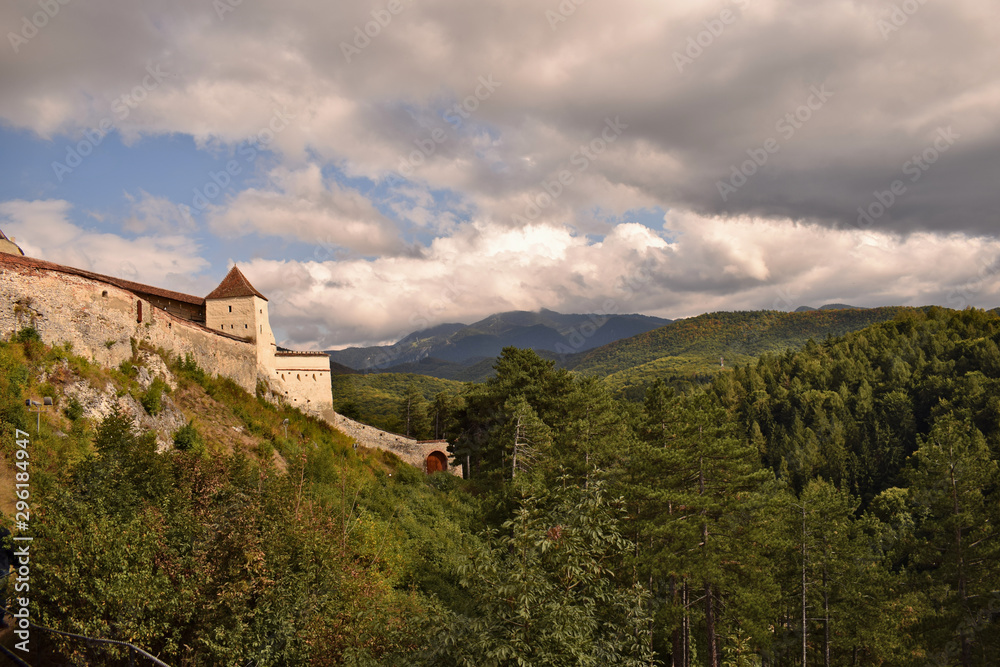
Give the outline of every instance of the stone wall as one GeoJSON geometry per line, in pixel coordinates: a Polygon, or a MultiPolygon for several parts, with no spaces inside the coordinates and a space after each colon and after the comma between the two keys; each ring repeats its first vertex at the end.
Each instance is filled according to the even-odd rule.
{"type": "Polygon", "coordinates": [[[170,314],[118,287],[83,277],[12,264],[0,265],[0,335],[6,338],[25,326],[34,326],[47,344],[72,343],[74,353],[90,358],[104,367],[115,367],[132,355],[131,338],[168,350],[179,356],[190,354],[205,371],[232,379],[251,393],[255,392],[258,375],[255,344],[215,333],[201,326],[170,314]]]}
{"type": "MultiPolygon", "coordinates": [[[[422,442],[400,435],[386,432],[350,419],[330,409],[323,412],[322,417],[337,429],[355,439],[359,446],[384,450],[396,454],[402,460],[426,472],[426,458],[434,451],[441,452],[447,458],[447,442],[443,441],[422,442]]],[[[462,477],[462,466],[453,466],[449,463],[448,472],[462,477]]]]}
{"type": "Polygon", "coordinates": [[[269,371],[269,377],[284,395],[288,403],[309,413],[322,415],[323,411],[333,408],[329,356],[324,353],[302,353],[280,352],[272,356],[273,371],[269,371]]]}

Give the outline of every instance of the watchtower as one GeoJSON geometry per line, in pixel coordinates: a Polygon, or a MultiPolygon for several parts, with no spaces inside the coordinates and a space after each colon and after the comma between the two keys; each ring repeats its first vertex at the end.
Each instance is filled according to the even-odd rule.
{"type": "Polygon", "coordinates": [[[215,290],[205,297],[206,307],[206,327],[256,343],[258,364],[267,365],[266,360],[272,360],[277,350],[275,338],[269,324],[268,299],[253,287],[238,268],[234,266],[215,290]]]}

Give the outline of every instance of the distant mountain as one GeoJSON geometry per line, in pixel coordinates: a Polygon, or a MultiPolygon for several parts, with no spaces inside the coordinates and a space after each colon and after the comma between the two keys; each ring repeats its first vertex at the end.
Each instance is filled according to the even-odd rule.
{"type": "Polygon", "coordinates": [[[867,308],[863,307],[855,306],[844,304],[827,304],[817,308],[804,305],[797,308],[794,312],[805,312],[817,310],[835,310],[848,309],[863,310],[867,308]]]}
{"type": "Polygon", "coordinates": [[[671,320],[635,314],[620,315],[562,314],[544,309],[538,312],[517,311],[495,314],[470,325],[450,323],[411,333],[392,345],[352,348],[327,352],[333,361],[358,371],[381,372],[412,372],[464,380],[462,370],[495,358],[504,347],[511,346],[564,355],[582,352],[670,324],[671,320]]]}

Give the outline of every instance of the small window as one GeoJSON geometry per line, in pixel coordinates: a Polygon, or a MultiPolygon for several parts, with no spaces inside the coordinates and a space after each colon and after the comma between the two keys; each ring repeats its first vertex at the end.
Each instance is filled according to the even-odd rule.
{"type": "Polygon", "coordinates": [[[230,306],[232,305],[228,306],[228,312],[232,313],[232,306],[230,306]]]}
{"type": "Polygon", "coordinates": [[[245,329],[249,328],[248,327],[248,324],[245,324],[245,329]]]}
{"type": "Polygon", "coordinates": [[[297,380],[301,380],[301,375],[299,374],[297,374],[297,380]]]}
{"type": "Polygon", "coordinates": [[[220,329],[223,330],[224,330],[224,324],[222,325],[220,325],[220,329]]]}
{"type": "Polygon", "coordinates": [[[103,291],[102,292],[102,297],[107,298],[108,296],[108,292],[109,291],[105,290],[103,291]]]}

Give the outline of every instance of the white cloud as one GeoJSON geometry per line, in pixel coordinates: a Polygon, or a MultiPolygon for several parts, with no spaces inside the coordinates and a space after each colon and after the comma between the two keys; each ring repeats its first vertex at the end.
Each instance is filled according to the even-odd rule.
{"type": "Polygon", "coordinates": [[[255,232],[262,235],[289,238],[316,244],[319,257],[328,256],[334,249],[345,248],[365,254],[396,253],[404,250],[393,223],[387,219],[362,195],[323,177],[319,166],[312,164],[297,170],[280,167],[268,174],[272,187],[268,189],[245,189],[224,205],[212,207],[208,216],[210,229],[220,236],[229,237],[255,232]]]}
{"type": "Polygon", "coordinates": [[[478,224],[434,241],[423,258],[399,257],[319,263],[256,260],[244,267],[249,277],[272,301],[272,319],[289,336],[285,343],[325,348],[381,342],[443,321],[472,321],[501,310],[550,308],[564,312],[643,312],[676,319],[714,310],[770,308],[784,310],[844,301],[856,305],[991,305],[1000,300],[1000,287],[978,276],[1000,256],[1000,241],[990,238],[922,233],[903,238],[891,234],[832,230],[819,226],[751,219],[731,221],[677,213],[667,216],[666,225],[679,236],[669,244],[657,231],[635,223],[618,224],[601,241],[592,241],[565,228],[539,224],[516,230],[478,224]],[[308,338],[295,337],[312,323],[308,338]]]}
{"type": "Polygon", "coordinates": [[[197,276],[210,264],[199,255],[200,249],[194,241],[181,235],[141,236],[130,240],[118,235],[84,229],[67,220],[72,204],[62,200],[46,200],[34,201],[12,200],[0,203],[0,227],[10,236],[15,236],[26,255],[103,274],[153,285],[197,294],[206,293],[205,285],[197,276]]]}

